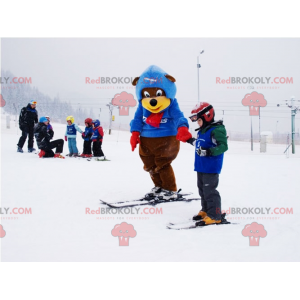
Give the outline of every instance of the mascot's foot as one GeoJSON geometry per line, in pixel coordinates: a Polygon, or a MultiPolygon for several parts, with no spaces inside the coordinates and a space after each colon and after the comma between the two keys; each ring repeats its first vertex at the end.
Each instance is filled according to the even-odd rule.
{"type": "Polygon", "coordinates": [[[198,214],[198,215],[193,216],[193,220],[195,220],[195,221],[204,219],[207,215],[207,213],[203,211],[200,211],[198,214]]]}
{"type": "Polygon", "coordinates": [[[153,188],[152,188],[150,192],[145,195],[145,198],[154,197],[158,196],[158,194],[159,196],[162,190],[160,187],[155,187],[153,188]]]}
{"type": "Polygon", "coordinates": [[[173,200],[178,198],[177,193],[176,191],[170,191],[162,189],[160,194],[159,197],[165,200],[173,200]]]}

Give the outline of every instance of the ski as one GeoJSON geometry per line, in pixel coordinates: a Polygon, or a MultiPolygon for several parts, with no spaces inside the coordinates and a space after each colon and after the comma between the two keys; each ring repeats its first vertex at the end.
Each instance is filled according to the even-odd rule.
{"type": "MultiPolygon", "coordinates": [[[[150,196],[146,197],[142,197],[137,199],[125,201],[113,202],[114,203],[104,202],[106,203],[111,204],[115,205],[113,204],[118,204],[129,203],[139,201],[149,201],[154,199],[156,197],[154,196],[150,196]]],[[[178,197],[184,197],[194,194],[191,192],[182,193],[178,192],[178,197]]],[[[105,201],[99,200],[103,202],[105,201]]]]}
{"type": "Polygon", "coordinates": [[[226,221],[227,222],[222,222],[218,224],[205,225],[199,226],[198,227],[195,223],[198,221],[191,221],[191,222],[186,224],[186,225],[181,224],[169,225],[166,226],[167,229],[180,230],[192,229],[199,228],[203,228],[208,226],[212,226],[216,225],[216,226],[229,224],[232,225],[236,225],[240,223],[233,223],[226,221]]]}
{"type": "Polygon", "coordinates": [[[153,200],[144,200],[142,197],[142,200],[135,200],[127,202],[119,203],[109,203],[104,201],[100,199],[101,203],[106,205],[112,208],[119,208],[132,207],[137,206],[150,205],[154,206],[158,204],[168,203],[181,202],[185,202],[198,201],[202,199],[200,198],[189,198],[179,197],[181,198],[171,200],[167,200],[156,198],[151,199],[153,200]]]}
{"type": "Polygon", "coordinates": [[[225,212],[221,217],[221,223],[208,225],[205,225],[205,222],[200,220],[194,220],[190,219],[189,221],[183,222],[179,222],[169,223],[165,226],[169,229],[178,230],[192,229],[197,228],[201,228],[214,225],[221,225],[230,224],[235,225],[240,223],[232,223],[226,220],[225,216],[225,212]],[[198,225],[195,224],[198,223],[198,225]]]}
{"type": "Polygon", "coordinates": [[[109,161],[111,160],[104,158],[106,159],[102,159],[95,157],[97,158],[93,157],[91,158],[87,158],[88,161],[94,160],[97,161],[109,161]]]}

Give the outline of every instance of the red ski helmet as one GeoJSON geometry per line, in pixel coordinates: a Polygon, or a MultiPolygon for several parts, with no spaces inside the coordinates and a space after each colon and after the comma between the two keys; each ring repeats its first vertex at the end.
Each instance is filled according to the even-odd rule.
{"type": "Polygon", "coordinates": [[[191,112],[191,116],[189,117],[193,123],[194,122],[196,121],[200,118],[204,119],[207,122],[211,122],[214,118],[215,114],[214,109],[212,105],[206,102],[199,102],[201,103],[197,104],[191,112]]]}
{"type": "Polygon", "coordinates": [[[86,120],[85,118],[85,123],[86,123],[90,126],[92,126],[92,119],[91,118],[87,118],[86,120]]]}

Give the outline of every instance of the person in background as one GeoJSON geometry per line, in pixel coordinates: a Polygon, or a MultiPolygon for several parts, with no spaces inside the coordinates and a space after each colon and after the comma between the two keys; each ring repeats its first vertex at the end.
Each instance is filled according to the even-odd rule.
{"type": "Polygon", "coordinates": [[[80,133],[84,133],[83,132],[74,122],[74,118],[73,116],[69,116],[66,118],[67,124],[65,136],[65,141],[68,141],[69,153],[68,157],[73,157],[71,156],[77,157],[78,155],[78,151],[76,143],[76,135],[78,130],[80,133]]]}
{"type": "Polygon", "coordinates": [[[49,123],[48,119],[45,117],[41,117],[38,124],[34,126],[34,135],[36,139],[38,147],[41,150],[39,154],[38,154],[40,158],[44,157],[45,158],[49,157],[60,158],[65,158],[60,154],[63,152],[64,140],[60,139],[50,142],[52,138],[47,128],[49,123]],[[56,148],[56,152],[55,153],[51,150],[55,148],[56,148]]]}
{"type": "Polygon", "coordinates": [[[34,142],[34,125],[39,122],[38,121],[38,113],[36,109],[37,102],[35,100],[31,100],[25,108],[24,106],[21,110],[19,118],[19,127],[22,132],[22,134],[17,145],[18,146],[17,151],[18,152],[23,153],[23,149],[22,149],[26,141],[28,135],[28,152],[32,152],[36,150],[33,146],[34,142]]]}
{"type": "Polygon", "coordinates": [[[50,118],[51,117],[47,116],[46,117],[49,122],[47,128],[47,130],[51,137],[51,140],[53,138],[54,134],[53,128],[51,124],[50,123],[50,118]]]}
{"type": "Polygon", "coordinates": [[[91,148],[92,140],[91,138],[93,134],[92,120],[91,118],[87,118],[86,120],[85,118],[85,132],[82,133],[82,137],[84,140],[83,148],[83,152],[80,156],[84,158],[92,157],[92,150],[91,148]]]}
{"type": "Polygon", "coordinates": [[[100,125],[100,121],[97,119],[92,121],[93,129],[93,134],[91,138],[92,140],[92,148],[94,157],[103,157],[105,160],[104,152],[103,154],[102,147],[102,143],[104,134],[103,129],[100,125]]]}

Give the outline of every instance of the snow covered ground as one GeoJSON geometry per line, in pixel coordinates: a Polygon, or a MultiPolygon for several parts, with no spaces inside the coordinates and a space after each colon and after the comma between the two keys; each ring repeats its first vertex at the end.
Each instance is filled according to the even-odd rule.
{"type": "MultiPolygon", "coordinates": [[[[1,223],[6,233],[5,237],[1,239],[2,261],[300,261],[300,226],[299,209],[300,147],[296,148],[297,154],[287,158],[283,153],[286,145],[268,145],[268,153],[259,153],[259,145],[255,144],[254,152],[250,152],[250,143],[229,141],[229,150],[225,155],[223,170],[220,176],[219,190],[222,197],[222,209],[232,212],[232,208],[249,209],[255,210],[260,214],[228,214],[227,220],[240,224],[216,226],[179,231],[166,229],[166,224],[171,221],[186,221],[200,210],[200,202],[160,204],[154,207],[160,209],[158,214],[149,214],[149,206],[141,206],[138,214],[134,208],[130,214],[89,214],[85,212],[107,207],[100,204],[99,199],[114,202],[138,198],[153,187],[148,173],[143,170],[137,149],[132,153],[129,142],[130,132],[113,131],[111,135],[106,134],[104,138],[103,149],[110,162],[99,162],[73,158],[59,159],[39,159],[37,155],[27,153],[27,143],[24,147],[25,154],[16,153],[16,145],[21,132],[12,123],[10,129],[6,129],[2,119],[1,138],[1,223]],[[259,246],[249,246],[249,238],[242,235],[244,226],[253,222],[263,224],[268,236],[260,239],[259,246]],[[129,246],[119,246],[118,237],[114,237],[111,232],[115,225],[124,222],[133,225],[138,235],[129,239],[129,246]]],[[[197,197],[196,174],[193,170],[194,152],[192,146],[181,143],[181,150],[173,165],[176,175],[178,188],[193,192],[197,197]]],[[[53,124],[55,134],[54,138],[64,138],[65,125],[53,124]]],[[[79,135],[76,142],[81,153],[83,141],[79,135]]],[[[67,143],[63,153],[68,154],[67,143]]]]}

